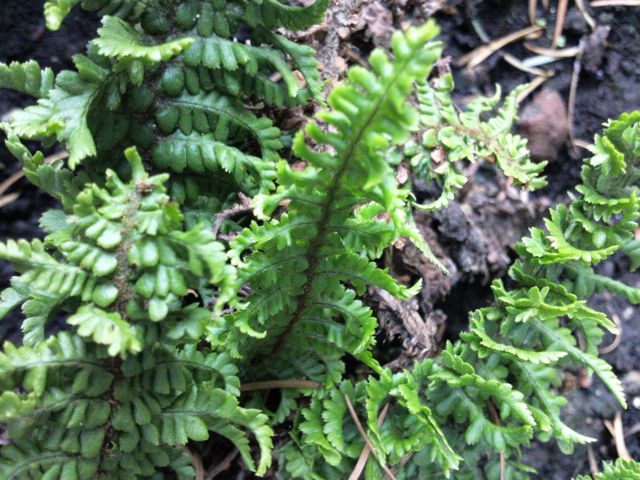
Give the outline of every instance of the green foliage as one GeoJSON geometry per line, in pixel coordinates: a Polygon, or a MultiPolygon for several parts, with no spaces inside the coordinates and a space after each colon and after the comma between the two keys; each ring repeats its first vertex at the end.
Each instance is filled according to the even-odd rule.
{"type": "MultiPolygon", "coordinates": [[[[256,354],[270,357],[265,367],[285,378],[291,372],[291,359],[311,350],[315,354],[296,368],[307,377],[326,385],[334,382],[344,368],[340,359],[346,353],[356,356],[373,368],[380,369],[370,356],[376,323],[371,311],[356,297],[363,294],[368,285],[375,285],[400,298],[411,296],[419,286],[407,289],[370,261],[384,248],[407,231],[406,192],[399,190],[385,156],[388,148],[406,139],[417,114],[404,103],[416,78],[425,78],[439,54],[439,45],[423,45],[436,34],[435,26],[430,24],[421,29],[410,29],[405,36],[396,35],[391,43],[395,59],[391,63],[382,51],[375,51],[370,58],[373,73],[361,68],[350,69],[346,83],[333,89],[328,99],[330,110],[320,113],[318,119],[336,129],[330,132],[312,121],[294,138],[293,152],[308,165],[302,171],[294,171],[285,161],[278,164],[278,190],[255,198],[258,217],[270,216],[282,201],[288,201],[287,214],[247,228],[231,243],[236,264],[240,271],[240,283],[248,283],[254,293],[235,306],[236,311],[224,318],[224,324],[211,330],[211,341],[249,362],[256,354]],[[326,148],[312,149],[305,141],[305,135],[317,145],[326,148]]],[[[258,365],[252,365],[252,375],[267,375],[258,365]]]]}
{"type": "Polygon", "coordinates": [[[44,6],[44,11],[47,27],[52,30],[58,30],[60,27],[63,20],[75,5],[81,2],[81,0],[48,0],[44,6]]]}
{"type": "Polygon", "coordinates": [[[584,301],[596,291],[606,289],[637,303],[639,290],[595,273],[594,265],[633,240],[638,214],[636,192],[640,113],[632,113],[609,123],[582,170],[582,182],[568,207],[556,207],[545,221],[546,230],[534,229],[516,248],[519,258],[509,272],[516,287],[508,291],[500,280],[493,283],[495,305],[470,312],[470,328],[455,344],[448,344],[438,357],[416,363],[411,370],[394,373],[379,369],[375,375],[355,383],[345,380],[325,390],[312,393],[311,405],[297,414],[291,441],[278,451],[283,476],[298,478],[344,478],[352,472],[365,444],[345,406],[345,396],[357,407],[358,415],[377,454],[368,460],[364,478],[382,476],[378,461],[390,466],[403,465],[396,473],[398,478],[433,478],[459,466],[455,479],[500,478],[499,452],[504,455],[507,478],[527,478],[530,468],[517,462],[521,448],[535,438],[542,441],[556,440],[564,452],[571,452],[574,444],[594,441],[562,423],[561,408],[567,401],[558,393],[561,369],[582,367],[596,374],[624,407],[625,402],[620,383],[607,363],[596,355],[604,331],[616,332],[616,326],[601,313],[590,308],[584,301]],[[577,345],[576,334],[583,338],[584,346],[577,345]],[[600,145],[610,145],[605,156],[600,145]]]}
{"type": "Polygon", "coordinates": [[[53,86],[54,80],[54,72],[49,68],[42,70],[36,61],[29,61],[22,64],[14,61],[10,65],[0,64],[0,88],[8,88],[40,98],[44,97],[53,86]]]}
{"type": "Polygon", "coordinates": [[[22,139],[38,140],[49,146],[55,141],[65,143],[69,153],[67,164],[71,170],[80,168],[90,181],[101,183],[105,168],[112,168],[126,177],[127,173],[119,160],[125,148],[135,145],[146,159],[150,158],[155,171],[182,173],[169,180],[170,195],[184,204],[190,221],[210,220],[211,213],[233,204],[238,192],[251,195],[272,190],[281,142],[281,133],[268,117],[259,113],[263,104],[276,107],[301,105],[313,98],[320,100],[321,86],[313,50],[274,32],[276,28],[302,29],[320,20],[327,6],[327,0],[318,0],[306,7],[292,7],[278,1],[190,0],[176,5],[171,1],[105,0],[50,1],[44,6],[48,25],[55,29],[76,3],[102,15],[102,26],[86,54],[73,57],[77,71],[63,71],[54,79],[50,69],[41,72],[36,63],[0,65],[0,89],[7,86],[39,97],[38,104],[17,112],[8,128],[22,139]],[[217,177],[215,182],[208,182],[202,173],[217,177]]]}
{"type": "MultiPolygon", "coordinates": [[[[563,423],[560,411],[566,400],[558,393],[561,368],[582,368],[597,375],[624,406],[620,382],[596,351],[605,331],[615,332],[615,324],[586,304],[592,293],[607,290],[637,304],[640,290],[602,275],[596,265],[618,250],[640,265],[640,248],[636,239],[640,113],[622,115],[598,136],[575,193],[515,247],[518,258],[510,270],[510,290],[500,281],[493,282],[494,305],[470,312],[469,329],[438,355],[399,372],[382,367],[376,358],[377,319],[364,294],[373,286],[403,300],[416,294],[421,284],[403,285],[378,263],[384,251],[397,240],[406,238],[442,269],[411,219],[411,193],[399,187],[392,167],[400,146],[419,131],[422,143],[406,147],[415,173],[442,186],[442,197],[424,208],[442,208],[463,183],[458,162],[493,157],[505,174],[531,189],[542,185],[541,165],[530,162],[523,139],[509,133],[516,114],[516,89],[492,118],[482,116],[496,108],[500,96],[475,100],[460,114],[451,106],[451,76],[444,74],[431,87],[426,81],[441,52],[434,23],[393,35],[390,56],[377,49],[370,57],[370,70],[355,66],[327,98],[328,107],[293,137],[292,153],[302,162],[291,164],[280,158],[283,135],[264,110],[323,100],[313,51],[276,31],[306,28],[319,21],[329,2],[322,0],[298,7],[276,0],[51,0],[46,3],[47,24],[56,29],[75,3],[102,16],[102,26],[85,54],[74,57],[75,69],[54,75],[33,62],[0,66],[0,85],[33,95],[39,102],[15,114],[5,129],[8,149],[22,162],[27,179],[59,200],[62,207],[42,215],[43,240],[11,240],[0,246],[0,258],[11,261],[17,274],[0,297],[0,318],[19,307],[24,314],[22,344],[5,343],[0,354],[0,418],[9,441],[0,451],[0,477],[9,479],[196,478],[188,444],[222,436],[232,443],[250,470],[283,478],[345,479],[361,464],[365,479],[379,479],[392,467],[397,478],[500,478],[501,457],[507,478],[526,478],[531,469],[519,463],[520,451],[532,440],[556,440],[564,451],[591,440],[563,423]],[[70,157],[45,160],[42,153],[31,154],[22,141],[63,142],[70,157]],[[247,207],[249,197],[255,220],[218,221],[247,207]],[[408,101],[417,86],[419,110],[408,101]],[[277,397],[267,390],[282,387],[277,397]]],[[[618,463],[604,473],[632,471],[633,465],[618,463]]]]}
{"type": "Polygon", "coordinates": [[[410,142],[404,148],[404,153],[415,176],[428,184],[434,182],[441,191],[439,197],[426,204],[415,204],[416,208],[429,211],[443,209],[454,197],[456,192],[467,182],[462,170],[462,161],[473,162],[479,159],[493,160],[500,169],[517,184],[534,190],[547,184],[540,174],[547,162],[534,163],[530,160],[525,138],[510,133],[517,116],[517,97],[527,85],[514,89],[506,98],[502,106],[498,108],[502,92],[498,86],[494,97],[478,97],[469,102],[462,113],[453,105],[451,97],[454,86],[452,74],[446,73],[430,83],[423,79],[417,83],[417,97],[420,111],[419,140],[410,142]],[[496,115],[484,120],[486,114],[496,110],[496,115]]]}
{"type": "Polygon", "coordinates": [[[10,241],[0,247],[0,257],[11,260],[20,275],[12,279],[12,287],[3,293],[0,309],[3,314],[22,303],[24,343],[21,347],[6,342],[0,355],[2,419],[14,443],[3,451],[2,478],[91,478],[100,470],[107,478],[148,476],[160,468],[178,465],[181,477],[192,478],[193,472],[181,462],[182,446],[190,440],[206,440],[212,431],[229,439],[239,450],[250,468],[255,468],[245,430],[251,432],[262,449],[257,472],[264,472],[270,462],[271,432],[264,413],[239,407],[237,370],[225,355],[195,348],[212,316],[196,297],[216,295],[215,311],[226,301],[233,272],[226,264],[224,249],[201,224],[185,230],[182,213],[166,193],[167,174],[150,176],[143,171],[141,159],[132,148],[126,152],[133,179],[126,184],[110,170],[104,188],[89,183],[78,195],[72,211],[56,213],[57,223],[48,218],[47,225],[59,225],[41,242],[10,241]],[[65,315],[70,329],[44,338],[46,325],[57,312],[65,315]]]}
{"type": "MultiPolygon", "coordinates": [[[[596,473],[593,477],[593,480],[636,480],[640,479],[640,464],[637,462],[632,460],[628,461],[619,459],[611,463],[604,463],[602,472],[596,473]]],[[[575,480],[590,480],[592,477],[586,476],[578,476],[575,480]]]]}

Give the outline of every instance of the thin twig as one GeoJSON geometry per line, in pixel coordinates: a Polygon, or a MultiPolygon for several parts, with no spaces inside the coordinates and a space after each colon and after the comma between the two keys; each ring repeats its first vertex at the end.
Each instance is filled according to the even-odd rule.
{"type": "MultiPolygon", "coordinates": [[[[372,453],[368,445],[365,445],[351,474],[348,480],[358,480],[364,469],[370,453],[372,453]]],[[[379,429],[381,426],[391,404],[387,403],[384,406],[377,420],[377,425],[379,429]]]]}
{"type": "Polygon", "coordinates": [[[524,42],[523,44],[525,48],[537,54],[557,58],[569,58],[574,57],[578,54],[579,46],[569,47],[562,49],[556,49],[537,46],[532,44],[528,42],[524,42]]]}
{"type": "Polygon", "coordinates": [[[590,6],[596,8],[600,7],[617,6],[640,6],[640,0],[595,0],[590,3],[590,6]]]}
{"type": "Polygon", "coordinates": [[[528,9],[529,19],[532,26],[536,24],[537,10],[537,0],[529,0],[528,3],[528,9]]]}
{"type": "Polygon", "coordinates": [[[61,151],[46,157],[43,161],[46,164],[50,164],[57,160],[64,159],[69,157],[69,152],[65,150],[64,150],[62,151],[61,151]]]}
{"type": "Polygon", "coordinates": [[[537,76],[549,77],[554,76],[552,72],[537,68],[533,65],[529,65],[528,62],[532,59],[527,59],[523,61],[519,59],[513,55],[509,53],[501,53],[504,60],[516,68],[527,73],[537,76]]]}
{"type": "Polygon", "coordinates": [[[597,25],[595,21],[587,11],[584,4],[584,0],[575,0],[576,6],[583,17],[585,21],[589,26],[594,31],[597,25]]]}
{"type": "Polygon", "coordinates": [[[505,480],[506,478],[506,460],[505,456],[504,451],[500,451],[502,452],[499,452],[500,475],[500,480],[505,480]]]}
{"type": "Polygon", "coordinates": [[[551,47],[556,48],[558,43],[559,37],[561,36],[564,26],[567,10],[568,4],[568,0],[558,0],[558,3],[556,19],[551,47]]]}
{"type": "Polygon", "coordinates": [[[310,380],[296,379],[285,379],[283,380],[274,380],[253,382],[242,384],[240,390],[244,392],[249,391],[275,389],[279,388],[284,389],[307,388],[316,389],[321,388],[321,384],[310,380]]]}
{"type": "Polygon", "coordinates": [[[613,423],[608,420],[604,420],[603,422],[605,426],[612,436],[614,441],[619,458],[630,461],[632,458],[626,446],[624,438],[625,437],[623,429],[621,414],[620,412],[616,412],[613,423]]]}
{"type": "Polygon", "coordinates": [[[622,323],[618,315],[614,314],[613,313],[612,318],[618,330],[612,342],[607,346],[599,349],[598,351],[600,355],[606,354],[611,352],[615,350],[621,342],[622,336],[622,323]]]}
{"type": "Polygon", "coordinates": [[[525,90],[519,93],[519,94],[516,98],[517,105],[521,103],[534,91],[541,85],[548,80],[549,77],[541,76],[537,76],[529,83],[525,90]]]}
{"type": "Polygon", "coordinates": [[[365,431],[349,398],[347,394],[344,394],[344,399],[350,414],[355,424],[357,429],[366,445],[370,450],[372,454],[379,464],[383,471],[387,474],[388,478],[392,480],[397,480],[393,474],[385,464],[381,460],[378,456],[373,447],[365,431]]]}
{"type": "Polygon", "coordinates": [[[596,475],[599,471],[597,463],[593,449],[591,445],[587,443],[587,449],[588,459],[590,471],[592,475],[596,475]]]}
{"type": "Polygon", "coordinates": [[[205,472],[203,464],[202,459],[199,454],[192,451],[187,447],[183,447],[183,450],[190,456],[192,465],[194,469],[195,476],[195,480],[204,480],[205,472]]]}
{"type": "Polygon", "coordinates": [[[570,85],[568,104],[568,118],[569,138],[574,150],[575,148],[574,121],[575,107],[579,77],[582,66],[581,62],[586,42],[583,38],[580,42],[579,48],[576,56],[574,62],[570,85]]]}
{"type": "Polygon", "coordinates": [[[1,208],[11,203],[17,199],[20,195],[19,193],[13,193],[0,197],[0,208],[1,208]]]}
{"type": "Polygon", "coordinates": [[[239,192],[238,195],[240,202],[227,209],[223,210],[215,215],[215,220],[212,229],[213,234],[217,237],[220,229],[222,225],[226,219],[237,214],[246,212],[252,210],[251,202],[249,198],[241,192],[239,192]]]}
{"type": "Polygon", "coordinates": [[[227,455],[222,461],[209,469],[206,473],[204,480],[213,480],[217,476],[223,472],[229,469],[233,461],[238,454],[239,453],[238,449],[235,449],[227,455]]]}
{"type": "Polygon", "coordinates": [[[0,196],[6,192],[9,188],[19,180],[25,176],[23,170],[19,170],[11,175],[0,184],[0,196]]]}
{"type": "Polygon", "coordinates": [[[575,138],[573,144],[574,142],[574,146],[577,147],[589,150],[592,144],[591,143],[581,139],[579,139],[575,138]]]}
{"type": "Polygon", "coordinates": [[[640,423],[633,425],[632,427],[625,432],[625,438],[632,436],[640,432],[640,423]]]}
{"type": "Polygon", "coordinates": [[[456,66],[466,66],[469,70],[480,64],[487,58],[507,45],[519,39],[542,30],[541,26],[534,25],[509,34],[489,42],[460,57],[456,62],[456,66]]]}

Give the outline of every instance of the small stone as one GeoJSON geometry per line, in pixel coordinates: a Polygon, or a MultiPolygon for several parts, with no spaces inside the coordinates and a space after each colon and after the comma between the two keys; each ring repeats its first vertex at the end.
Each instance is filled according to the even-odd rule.
{"type": "Polygon", "coordinates": [[[531,103],[526,106],[521,114],[518,124],[520,134],[528,140],[528,145],[532,159],[553,161],[557,160],[559,151],[568,139],[569,133],[568,119],[564,100],[556,90],[545,88],[534,97],[531,103]]]}

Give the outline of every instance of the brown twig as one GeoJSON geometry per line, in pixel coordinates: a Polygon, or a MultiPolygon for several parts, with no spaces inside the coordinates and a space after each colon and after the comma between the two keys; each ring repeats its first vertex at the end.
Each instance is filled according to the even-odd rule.
{"type": "Polygon", "coordinates": [[[509,53],[501,53],[504,60],[511,65],[520,70],[535,76],[540,76],[548,78],[553,76],[553,72],[544,70],[535,66],[529,65],[526,63],[528,59],[524,61],[521,60],[509,53]]]}
{"type": "Polygon", "coordinates": [[[347,394],[344,394],[344,399],[350,414],[355,424],[357,429],[366,445],[370,450],[372,454],[379,464],[382,469],[388,477],[388,478],[392,480],[397,480],[393,474],[389,469],[381,460],[378,456],[373,447],[367,435],[347,394]]]}
{"type": "Polygon", "coordinates": [[[233,461],[239,452],[237,449],[235,449],[227,455],[222,461],[209,469],[206,473],[204,480],[213,480],[217,476],[223,472],[229,469],[233,461]]]}
{"type": "Polygon", "coordinates": [[[579,139],[575,138],[573,144],[574,142],[574,146],[577,147],[588,150],[591,146],[591,143],[581,139],[579,139]]]}
{"type": "Polygon", "coordinates": [[[590,3],[590,6],[596,8],[600,7],[617,6],[640,6],[640,0],[595,0],[590,3]]]}
{"type": "Polygon", "coordinates": [[[509,44],[524,37],[542,30],[541,26],[534,25],[517,31],[491,41],[460,57],[456,62],[456,66],[466,66],[469,70],[480,64],[494,53],[509,44]]]}
{"type": "Polygon", "coordinates": [[[526,89],[519,93],[519,94],[516,98],[517,105],[521,103],[534,91],[541,85],[548,80],[549,77],[541,76],[536,76],[528,85],[526,89]]]}
{"type": "Polygon", "coordinates": [[[240,390],[244,392],[249,391],[275,389],[279,388],[284,389],[307,388],[316,389],[321,388],[321,384],[310,380],[296,379],[285,379],[283,380],[274,380],[253,382],[242,384],[240,390]]]}
{"type": "Polygon", "coordinates": [[[528,42],[523,42],[524,47],[534,53],[555,58],[569,58],[574,57],[578,54],[579,46],[569,47],[562,49],[557,49],[542,47],[535,45],[528,42]]]}
{"type": "Polygon", "coordinates": [[[241,192],[239,192],[238,195],[240,202],[227,209],[223,210],[215,215],[215,220],[212,229],[214,236],[218,237],[218,233],[222,225],[226,219],[237,214],[246,212],[252,210],[251,202],[249,198],[241,192]]]}
{"type": "MultiPolygon", "coordinates": [[[[351,474],[350,475],[348,480],[358,480],[364,469],[370,453],[372,453],[368,445],[365,445],[351,474]]],[[[391,404],[387,403],[384,406],[377,420],[377,424],[378,428],[381,426],[391,404]]]]}
{"type": "Polygon", "coordinates": [[[567,10],[568,4],[568,0],[558,0],[558,3],[556,19],[551,46],[556,49],[558,42],[560,36],[561,36],[564,26],[567,10]]]}
{"type": "Polygon", "coordinates": [[[13,193],[0,197],[0,208],[1,208],[11,203],[17,199],[20,195],[19,193],[13,193]]]}
{"type": "Polygon", "coordinates": [[[574,133],[574,123],[575,107],[579,77],[582,66],[581,62],[584,50],[585,41],[581,40],[577,54],[575,58],[571,77],[567,111],[569,135],[570,142],[575,150],[576,141],[574,133]]]}
{"type": "Polygon", "coordinates": [[[622,323],[618,315],[612,314],[611,316],[618,330],[618,331],[613,340],[610,344],[605,347],[598,349],[600,355],[606,354],[611,352],[615,350],[621,342],[622,334],[622,323]]]}
{"type": "Polygon", "coordinates": [[[634,425],[629,429],[625,432],[625,438],[632,436],[640,432],[640,423],[638,423],[634,425]]]}
{"type": "Polygon", "coordinates": [[[618,455],[618,457],[624,460],[633,460],[628,450],[624,439],[625,437],[623,429],[621,414],[620,412],[616,412],[613,423],[608,420],[604,420],[603,423],[612,436],[615,444],[618,455]]]}
{"type": "Polygon", "coordinates": [[[587,11],[584,4],[584,0],[575,0],[576,6],[579,11],[587,24],[588,24],[591,29],[591,30],[595,30],[596,26],[597,25],[595,21],[587,11]]]}
{"type": "Polygon", "coordinates": [[[19,170],[11,175],[0,184],[0,196],[6,192],[11,186],[25,176],[23,170],[19,170]]]}
{"type": "Polygon", "coordinates": [[[537,0],[529,0],[528,3],[528,13],[530,22],[532,26],[536,24],[537,10],[537,0]]]}
{"type": "Polygon", "coordinates": [[[599,472],[597,463],[593,449],[591,445],[587,443],[587,452],[590,471],[592,475],[596,475],[599,472]]]}
{"type": "Polygon", "coordinates": [[[190,456],[192,465],[194,469],[195,475],[195,480],[204,480],[205,471],[203,464],[202,459],[199,454],[192,451],[187,447],[183,447],[184,451],[190,456]]]}

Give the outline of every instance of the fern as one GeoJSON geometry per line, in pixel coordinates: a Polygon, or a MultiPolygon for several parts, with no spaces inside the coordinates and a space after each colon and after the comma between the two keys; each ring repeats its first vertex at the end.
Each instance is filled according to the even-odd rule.
{"type": "Polygon", "coordinates": [[[500,467],[497,451],[504,455],[506,475],[524,479],[532,469],[517,462],[520,452],[532,439],[557,441],[563,451],[570,453],[574,445],[594,441],[567,426],[561,419],[561,409],[566,400],[557,394],[559,368],[582,366],[597,375],[624,407],[623,391],[610,366],[596,355],[604,331],[616,332],[615,325],[601,313],[587,306],[585,299],[597,290],[607,289],[637,302],[637,289],[594,273],[593,266],[633,239],[638,212],[636,203],[639,113],[632,113],[610,122],[594,148],[595,155],[583,167],[581,184],[568,207],[557,207],[546,221],[546,231],[536,228],[516,247],[519,257],[509,272],[517,287],[508,291],[499,280],[493,286],[495,305],[470,312],[470,329],[454,344],[448,344],[438,357],[416,363],[410,371],[394,373],[378,369],[373,377],[352,384],[348,379],[312,396],[310,407],[297,414],[295,423],[299,429],[279,452],[282,475],[298,478],[343,478],[352,471],[365,445],[345,407],[345,396],[360,407],[359,415],[377,455],[366,463],[365,478],[383,474],[378,462],[403,467],[395,472],[398,478],[430,478],[459,467],[454,478],[498,478],[500,467]],[[573,333],[579,332],[585,341],[582,349],[577,343],[573,333]],[[610,145],[607,159],[597,145],[610,145]],[[411,402],[400,396],[408,392],[402,385],[410,386],[411,402]],[[428,412],[426,424],[419,412],[428,412]],[[381,410],[388,410],[380,425],[381,410]],[[426,435],[424,425],[431,426],[426,435]]]}
{"type": "Polygon", "coordinates": [[[16,62],[6,65],[0,65],[0,88],[9,88],[39,98],[46,96],[53,86],[54,80],[54,76],[53,71],[49,68],[41,69],[37,62],[33,61],[29,61],[23,64],[16,62]]]}
{"type": "Polygon", "coordinates": [[[36,139],[48,145],[56,141],[65,143],[69,152],[68,167],[73,170],[80,168],[92,182],[100,182],[105,168],[117,169],[122,152],[131,145],[136,146],[146,160],[150,157],[156,172],[181,172],[182,176],[170,179],[170,194],[185,204],[186,210],[195,222],[233,202],[238,192],[249,195],[271,190],[281,147],[281,133],[266,116],[256,115],[244,105],[296,106],[319,98],[321,86],[313,50],[272,31],[279,27],[296,29],[305,28],[319,20],[327,6],[327,1],[319,0],[307,7],[291,7],[276,1],[220,1],[190,0],[177,5],[164,1],[113,0],[55,1],[46,2],[45,13],[49,27],[56,29],[75,4],[102,15],[102,26],[85,54],[73,57],[77,72],[63,71],[54,78],[49,68],[43,71],[33,62],[0,67],[0,87],[13,88],[39,97],[38,104],[17,113],[8,128],[23,140],[36,139]],[[208,182],[201,176],[205,172],[216,175],[217,182],[208,182]],[[258,14],[270,14],[267,22],[257,18],[258,14]],[[246,32],[247,38],[238,39],[238,31],[246,32]]]}
{"type": "Polygon", "coordinates": [[[493,97],[477,97],[466,105],[465,111],[459,112],[452,103],[451,94],[454,87],[453,78],[450,73],[445,73],[430,84],[424,79],[417,83],[417,97],[420,110],[419,139],[408,143],[404,148],[403,153],[416,177],[428,184],[434,182],[441,191],[438,197],[426,204],[414,204],[417,209],[431,211],[443,209],[454,198],[456,191],[466,184],[466,179],[461,170],[461,161],[474,162],[479,159],[489,159],[517,184],[533,189],[541,188],[547,183],[540,174],[547,162],[534,163],[530,160],[525,139],[510,132],[517,117],[517,96],[526,86],[516,88],[507,96],[495,115],[487,120],[483,119],[485,114],[496,109],[500,101],[501,91],[498,87],[493,97]]]}
{"type": "MultiPolygon", "coordinates": [[[[183,230],[183,218],[176,204],[166,195],[167,174],[148,177],[135,150],[125,152],[132,169],[132,181],[124,184],[114,172],[108,172],[105,188],[90,183],[78,195],[72,212],[66,212],[66,224],[48,235],[44,242],[10,242],[0,248],[1,257],[12,261],[21,275],[12,279],[12,288],[3,294],[3,312],[23,303],[25,344],[19,347],[6,342],[0,355],[3,388],[0,397],[3,419],[15,442],[5,454],[2,466],[3,478],[66,478],[67,474],[86,479],[100,471],[109,476],[149,476],[159,467],[171,466],[182,455],[179,446],[190,440],[205,440],[213,431],[234,442],[249,466],[263,473],[270,462],[271,431],[262,412],[239,407],[237,371],[225,356],[193,349],[210,319],[210,313],[189,297],[189,289],[204,293],[215,287],[219,306],[226,301],[233,272],[226,266],[224,249],[202,225],[183,230]],[[45,339],[46,322],[57,312],[65,313],[69,329],[45,339]],[[253,433],[261,448],[261,462],[255,468],[244,429],[253,433]],[[42,299],[53,299],[37,310],[32,305],[42,299]],[[9,453],[24,448],[24,455],[9,453]]],[[[185,478],[191,471],[178,462],[185,478]]]]}
{"type": "Polygon", "coordinates": [[[636,462],[632,460],[628,461],[619,459],[611,463],[604,463],[603,467],[603,471],[595,474],[591,477],[587,476],[580,476],[576,477],[576,480],[588,480],[592,478],[595,480],[616,480],[620,479],[629,480],[635,480],[640,478],[640,465],[636,462]]]}
{"type": "MultiPolygon", "coordinates": [[[[397,143],[405,139],[415,118],[415,112],[404,107],[403,101],[410,92],[413,80],[426,75],[438,55],[438,46],[421,47],[425,40],[435,36],[435,26],[429,25],[421,30],[410,30],[405,37],[396,36],[393,45],[395,60],[393,64],[379,51],[370,58],[375,75],[360,68],[350,70],[349,82],[333,90],[328,100],[331,110],[320,114],[319,119],[335,128],[335,132],[323,131],[317,123],[310,123],[304,131],[317,145],[331,146],[332,153],[315,151],[305,144],[303,131],[296,136],[292,150],[309,165],[298,173],[282,161],[278,167],[279,190],[271,194],[258,196],[254,202],[259,216],[268,216],[284,200],[289,201],[286,215],[245,230],[232,243],[233,255],[242,272],[240,280],[250,284],[254,294],[238,305],[235,312],[225,318],[223,327],[212,330],[211,340],[245,358],[248,352],[269,356],[269,370],[280,364],[283,372],[289,371],[289,357],[300,347],[306,348],[310,344],[317,348],[317,358],[301,368],[313,379],[324,384],[334,372],[316,369],[324,363],[334,367],[345,352],[367,359],[376,323],[371,313],[356,297],[368,285],[378,286],[401,298],[409,296],[415,291],[402,286],[347,244],[347,236],[368,235],[368,251],[379,250],[405,231],[408,220],[405,209],[406,193],[398,190],[384,157],[390,142],[397,143]],[[359,222],[356,213],[366,208],[378,215],[385,213],[390,220],[359,222]],[[388,228],[392,236],[383,234],[388,228]]],[[[265,374],[253,369],[258,376],[265,374]]]]}
{"type": "MultiPolygon", "coordinates": [[[[510,270],[510,288],[495,280],[493,305],[470,312],[469,329],[434,357],[417,362],[409,369],[394,372],[378,363],[376,346],[377,320],[365,294],[373,286],[403,300],[415,295],[422,285],[402,285],[378,262],[384,251],[398,239],[407,238],[444,271],[411,220],[412,194],[398,185],[392,168],[400,146],[418,131],[424,139],[406,150],[417,176],[443,185],[443,196],[426,209],[442,208],[462,183],[457,162],[493,156],[504,173],[530,189],[542,185],[541,165],[529,161],[523,139],[508,133],[515,116],[517,91],[509,95],[495,117],[482,121],[481,115],[494,109],[500,97],[477,99],[460,114],[450,105],[451,76],[444,74],[430,87],[426,82],[441,51],[434,23],[393,35],[390,56],[376,49],[370,57],[371,70],[355,66],[327,98],[327,108],[293,137],[292,152],[301,162],[292,165],[280,158],[284,137],[263,110],[323,99],[313,51],[286,38],[281,29],[304,29],[319,20],[328,2],[319,0],[301,7],[274,0],[83,0],[46,2],[47,23],[56,29],[75,4],[102,16],[102,27],[84,55],[74,57],[75,70],[54,74],[32,62],[0,67],[0,86],[28,93],[38,99],[4,126],[9,150],[19,159],[29,180],[59,200],[61,208],[43,214],[44,240],[10,240],[0,246],[0,258],[11,261],[17,274],[0,297],[0,317],[19,307],[24,315],[22,344],[5,343],[0,354],[0,418],[9,441],[0,451],[0,477],[9,479],[196,478],[187,444],[223,436],[237,449],[248,470],[288,478],[343,479],[362,469],[367,480],[391,473],[398,478],[430,478],[442,475],[460,478],[525,478],[532,470],[518,460],[531,440],[556,440],[564,451],[592,440],[562,422],[558,370],[581,367],[598,376],[624,406],[621,383],[596,351],[605,331],[615,332],[615,324],[586,304],[592,293],[607,290],[637,303],[640,290],[597,273],[593,267],[619,250],[637,267],[640,257],[636,239],[640,113],[624,114],[598,135],[570,204],[554,208],[544,223],[516,246],[518,258],[510,270]],[[70,157],[45,160],[41,152],[31,153],[23,141],[63,142],[70,157]],[[224,222],[225,217],[247,209],[250,202],[254,217],[224,222]],[[419,110],[407,101],[417,85],[419,110]],[[220,227],[226,233],[227,245],[216,239],[220,227]],[[444,160],[445,170],[432,166],[436,159],[444,160]],[[267,391],[281,389],[277,402],[267,391]]],[[[617,464],[602,474],[633,473],[633,465],[617,464]]]]}

